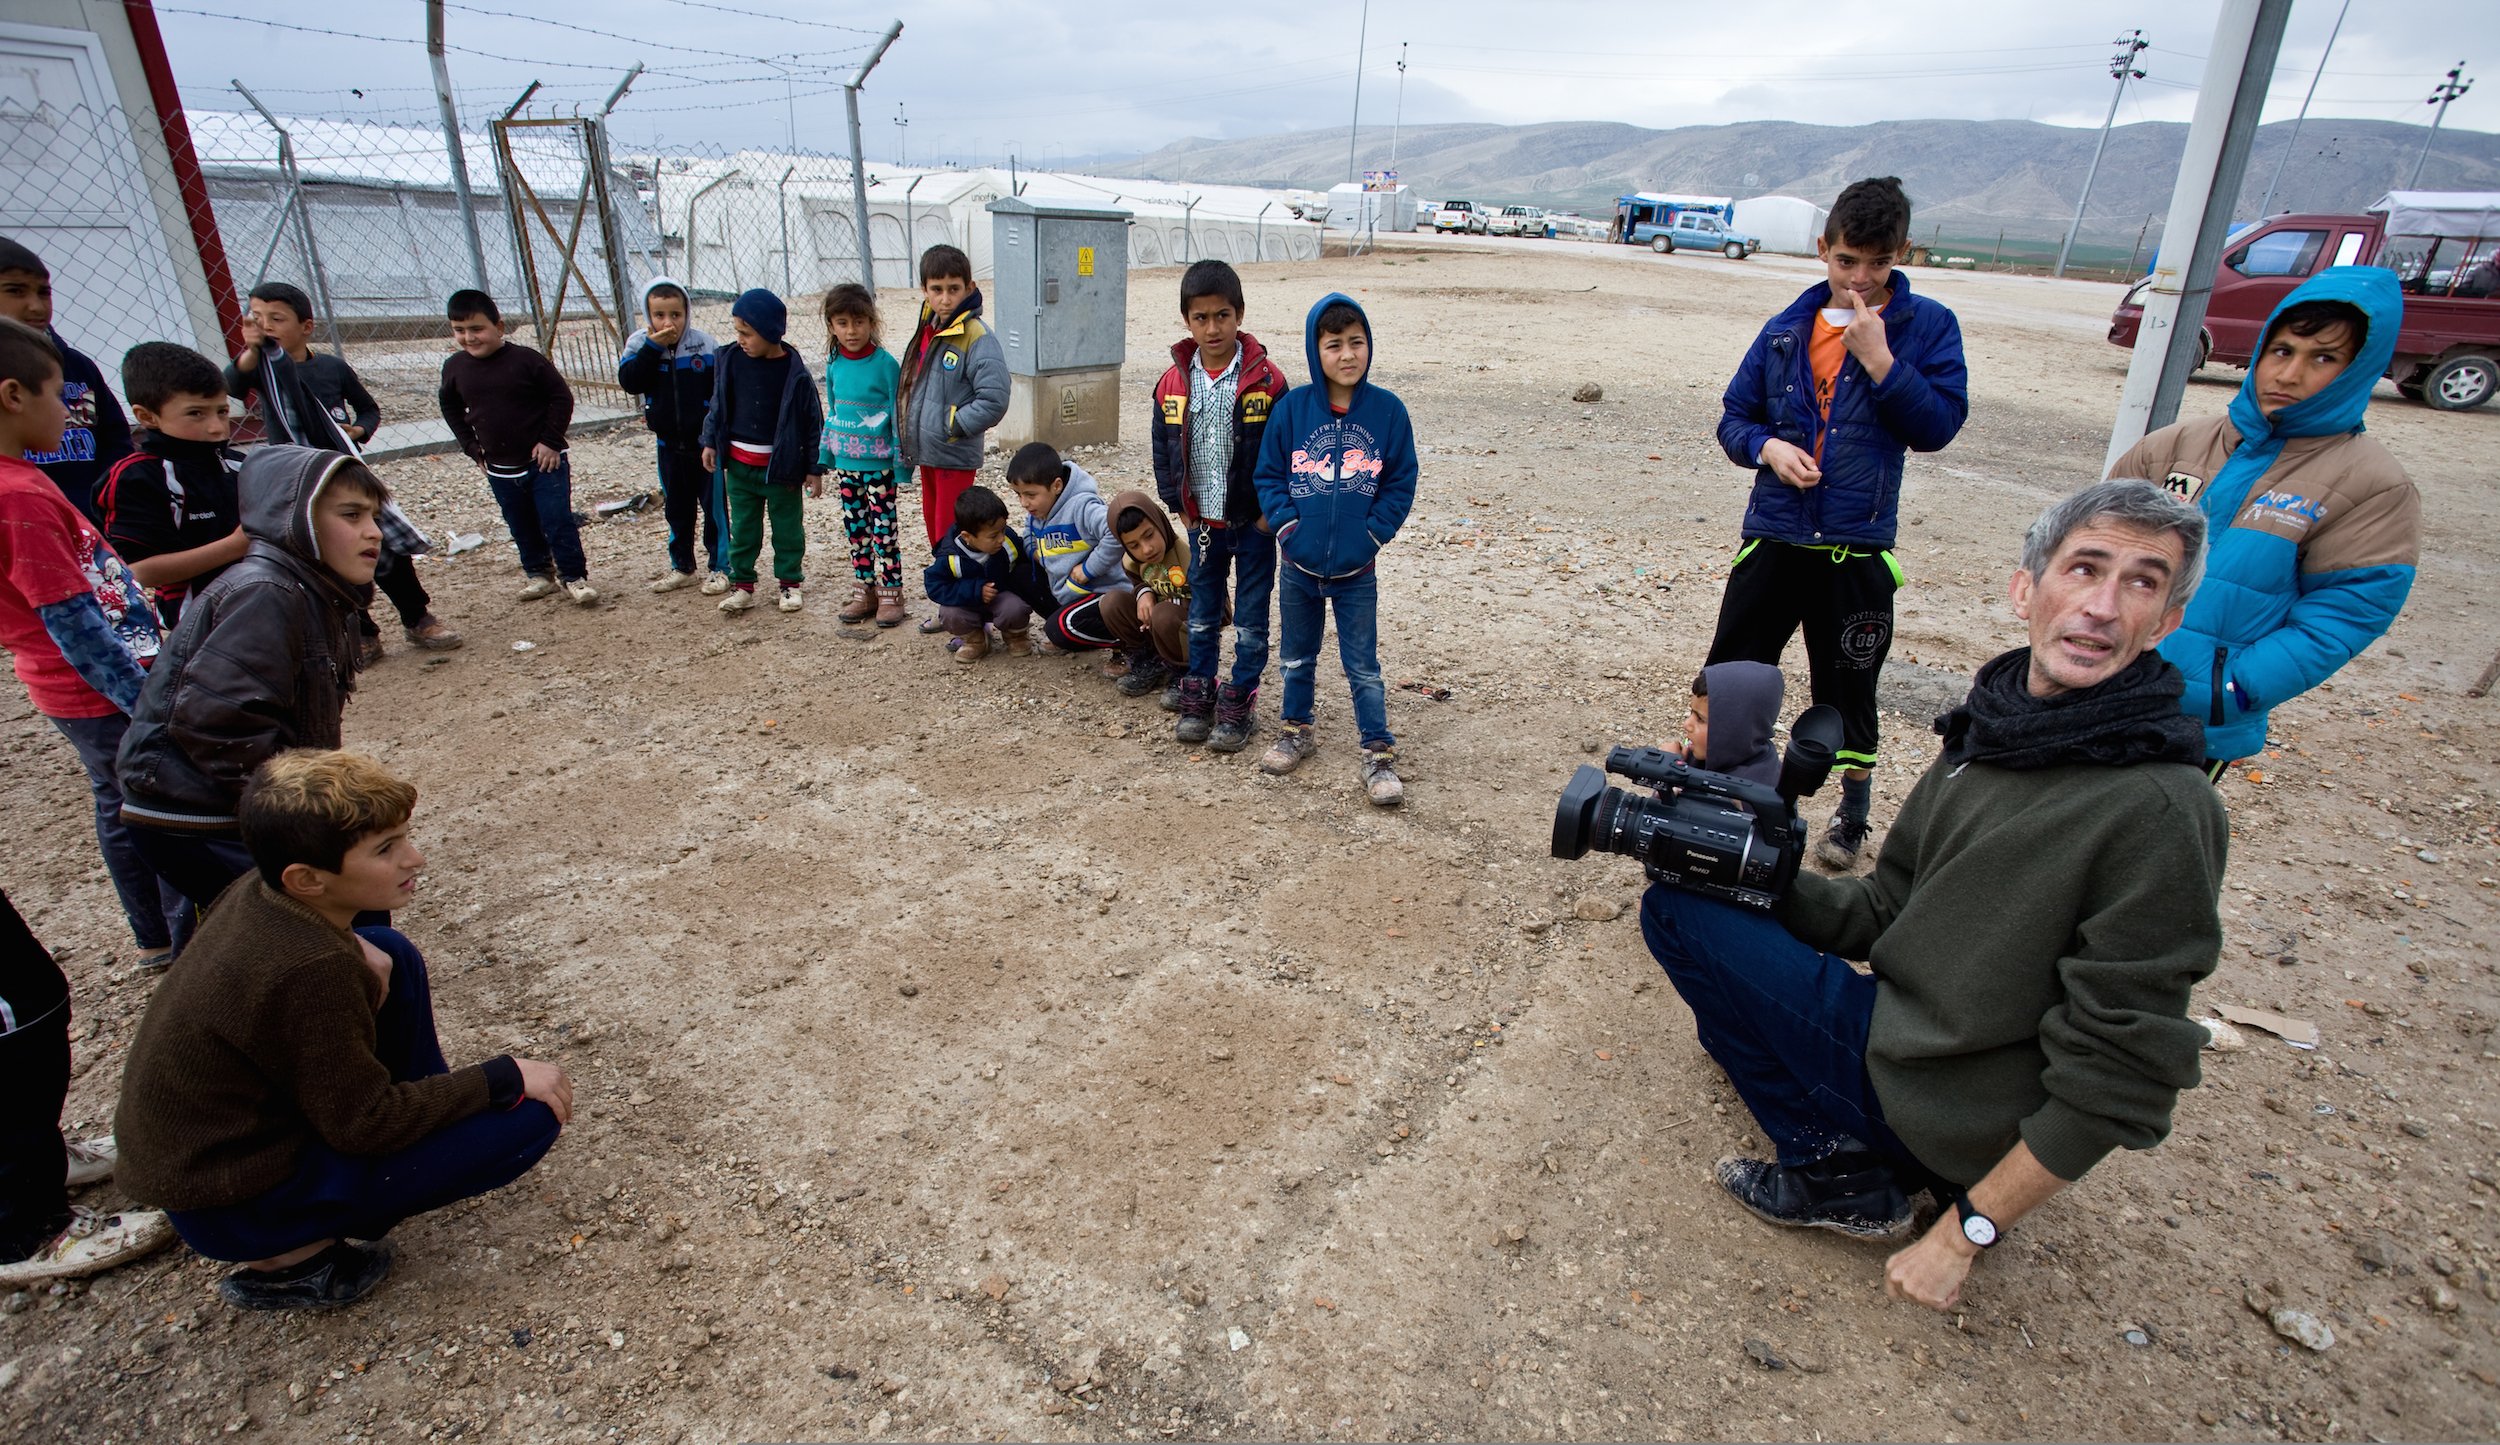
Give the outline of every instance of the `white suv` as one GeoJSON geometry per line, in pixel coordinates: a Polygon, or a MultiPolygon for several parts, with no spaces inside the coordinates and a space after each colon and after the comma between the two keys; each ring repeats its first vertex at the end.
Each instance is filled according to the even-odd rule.
{"type": "Polygon", "coordinates": [[[1505,207],[1488,222],[1488,235],[1501,235],[1550,238],[1555,232],[1546,212],[1540,208],[1514,205],[1505,207]]]}
{"type": "Polygon", "coordinates": [[[1486,216],[1471,202],[1466,200],[1443,200],[1434,214],[1434,229],[1436,233],[1454,231],[1464,234],[1485,234],[1488,228],[1486,216]]]}

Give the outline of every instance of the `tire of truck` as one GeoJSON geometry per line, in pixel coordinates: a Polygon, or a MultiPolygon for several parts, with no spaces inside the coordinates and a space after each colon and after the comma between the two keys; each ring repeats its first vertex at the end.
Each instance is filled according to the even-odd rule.
{"type": "Polygon", "coordinates": [[[1673,253],[1674,245],[1672,239],[1663,235],[1653,236],[1651,243],[1651,247],[1656,253],[1664,255],[1673,253]]]}
{"type": "Polygon", "coordinates": [[[1729,259],[1746,259],[1747,252],[1741,243],[1732,242],[1725,244],[1724,253],[1729,259]]]}
{"type": "Polygon", "coordinates": [[[2467,410],[2485,404],[2500,388],[2500,362],[2491,357],[2477,354],[2465,354],[2452,357],[2434,366],[2423,379],[2421,395],[2424,402],[2434,409],[2454,411],[2467,410]]]}

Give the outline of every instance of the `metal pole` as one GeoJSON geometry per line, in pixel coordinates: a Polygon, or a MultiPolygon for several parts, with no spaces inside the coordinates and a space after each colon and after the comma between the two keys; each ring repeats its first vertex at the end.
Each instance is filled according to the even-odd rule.
{"type": "Polygon", "coordinates": [[[783,261],[785,297],[793,292],[789,214],[786,197],[786,188],[796,168],[794,161],[787,166],[776,187],[783,261]]]}
{"type": "Polygon", "coordinates": [[[2141,39],[2141,30],[2135,30],[2113,42],[2122,48],[2112,63],[2117,85],[2086,174],[2076,210],[2052,271],[2053,277],[2062,277],[2065,273],[2070,251],[2082,223],[2099,164],[2128,79],[2144,75],[2133,68],[2134,59],[2148,44],[2141,39]]]}
{"type": "Polygon", "coordinates": [[[1367,42],[1368,12],[1369,0],[1363,0],[1360,24],[1353,101],[1353,113],[1349,128],[1349,147],[1346,180],[1350,182],[1356,179],[1356,148],[1359,131],[1360,98],[1364,53],[1367,42]]]}
{"type": "Polygon", "coordinates": [[[1185,263],[1194,262],[1195,258],[1193,211],[1201,198],[1193,197],[1185,204],[1184,217],[1185,263]]]}
{"type": "Polygon", "coordinates": [[[1403,84],[1407,67],[1407,42],[1401,42],[1400,57],[1397,63],[1398,78],[1397,97],[1393,110],[1392,148],[1389,163],[1389,168],[1394,176],[1397,162],[1399,134],[1402,118],[1403,84]]]}
{"type": "Polygon", "coordinates": [[[896,165],[900,168],[907,168],[907,128],[909,123],[903,102],[898,101],[896,117],[894,123],[897,128],[897,142],[896,165]]]}
{"type": "Polygon", "coordinates": [[[472,266],[474,286],[481,291],[491,291],[476,211],[444,45],[444,0],[427,0],[427,44],[446,147],[446,152],[472,266]]]}
{"type": "Polygon", "coordinates": [[[2144,313],[2104,462],[2105,470],[2147,433],[2174,421],[2188,375],[2198,363],[2206,305],[2247,165],[2264,96],[2276,63],[2293,0],[2225,0],[2216,28],[2149,287],[2143,297],[2144,313]]]}
{"type": "Polygon", "coordinates": [[[1263,233],[1264,216],[1274,203],[1271,201],[1264,204],[1256,219],[1254,235],[1254,259],[1264,261],[1263,233]]]}
{"type": "Polygon", "coordinates": [[[2429,150],[2450,103],[2470,90],[2471,82],[2460,83],[2459,78],[2465,62],[2461,61],[2447,73],[2443,81],[2425,103],[2434,104],[2437,108],[2407,185],[2407,189],[2418,189],[2419,178],[2429,150]]]}
{"type": "Polygon", "coordinates": [[[916,245],[916,233],[913,208],[913,195],[918,185],[928,178],[926,172],[916,175],[906,189],[906,213],[904,230],[907,255],[916,245]]]}
{"type": "Polygon", "coordinates": [[[627,271],[623,249],[624,232],[613,188],[606,183],[612,174],[608,143],[608,118],[646,67],[638,61],[611,91],[589,127],[592,157],[602,183],[597,187],[608,245],[608,267],[617,315],[621,319],[633,313],[626,308],[630,279],[627,271]]]}
{"type": "Polygon", "coordinates": [[[2283,151],[2256,213],[2257,219],[2262,220],[2270,213],[2271,200],[2279,185],[2304,123],[2306,115],[2350,5],[2350,0],[2344,0],[2337,16],[2283,151]]]}
{"type": "MultiPolygon", "coordinates": [[[[856,225],[863,268],[862,282],[873,294],[877,285],[874,263],[858,103],[859,88],[903,29],[903,23],[897,18],[889,26],[854,76],[844,87],[852,167],[856,225]]],[[[909,261],[909,242],[907,237],[905,260],[909,261]]]]}
{"type": "Polygon", "coordinates": [[[280,213],[279,230],[284,230],[287,214],[291,209],[297,230],[298,245],[308,271],[314,300],[333,354],[344,355],[332,296],[320,256],[289,132],[239,79],[229,83],[278,135],[278,161],[288,183],[288,200],[280,213]]]}

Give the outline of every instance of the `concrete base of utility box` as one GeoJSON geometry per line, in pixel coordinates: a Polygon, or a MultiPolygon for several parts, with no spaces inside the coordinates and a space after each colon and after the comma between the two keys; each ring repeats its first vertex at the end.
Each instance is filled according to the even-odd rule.
{"type": "Polygon", "coordinates": [[[998,445],[1009,450],[1037,440],[1064,451],[1070,447],[1113,444],[1118,441],[1121,404],[1119,367],[1011,376],[1011,395],[1005,417],[993,432],[998,445]]]}

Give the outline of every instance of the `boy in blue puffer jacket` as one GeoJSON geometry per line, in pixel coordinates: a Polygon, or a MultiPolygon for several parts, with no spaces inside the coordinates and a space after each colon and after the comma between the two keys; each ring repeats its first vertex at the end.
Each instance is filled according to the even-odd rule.
{"type": "Polygon", "coordinates": [[[1764,326],[1725,391],[1718,440],[1730,459],[1756,473],[1739,549],[1722,601],[1708,663],[1751,661],[1775,664],[1801,625],[1805,633],[1813,702],[1837,707],[1844,721],[1842,801],[1816,854],[1828,867],[1852,867],[1868,834],[1871,776],[1878,748],[1877,681],[1893,636],[1893,597],[1902,577],[1892,553],[1906,450],[1939,451],[1956,436],[1968,413],[1966,373],[1957,319],[1944,305],[1914,294],[1896,265],[1906,249],[1912,210],[1897,178],[1854,182],[1838,196],[1817,247],[1829,274],[1764,326]]]}
{"type": "Polygon", "coordinates": [[[2325,270],[2288,294],[2269,317],[2259,351],[2226,415],[2167,426],[2143,438],[2112,467],[2111,477],[2149,479],[2195,501],[2211,526],[2207,569],[2180,625],[2159,648],[2185,676],[2184,710],[2204,723],[2208,768],[2217,779],[2224,767],[2265,747],[2268,711],[2319,684],[2389,629],[2410,592],[2419,545],[2420,497],[2399,463],[2362,426],[2373,388],[2393,359],[2403,315],[2397,275],[2377,266],[2343,266],[2325,270]]]}
{"type": "Polygon", "coordinates": [[[1280,736],[1259,762],[1262,772],[1283,776],[1317,750],[1312,731],[1316,660],[1329,609],[1333,607],[1363,753],[1359,773],[1371,802],[1385,808],[1403,800],[1377,656],[1377,553],[1394,538],[1412,506],[1419,470],[1411,424],[1400,398],[1369,381],[1372,335],[1367,316],[1351,298],[1333,292],[1314,305],[1306,324],[1306,356],[1314,384],[1287,392],[1270,413],[1253,476],[1261,512],[1272,528],[1281,560],[1278,588],[1282,698],[1280,736]]]}

